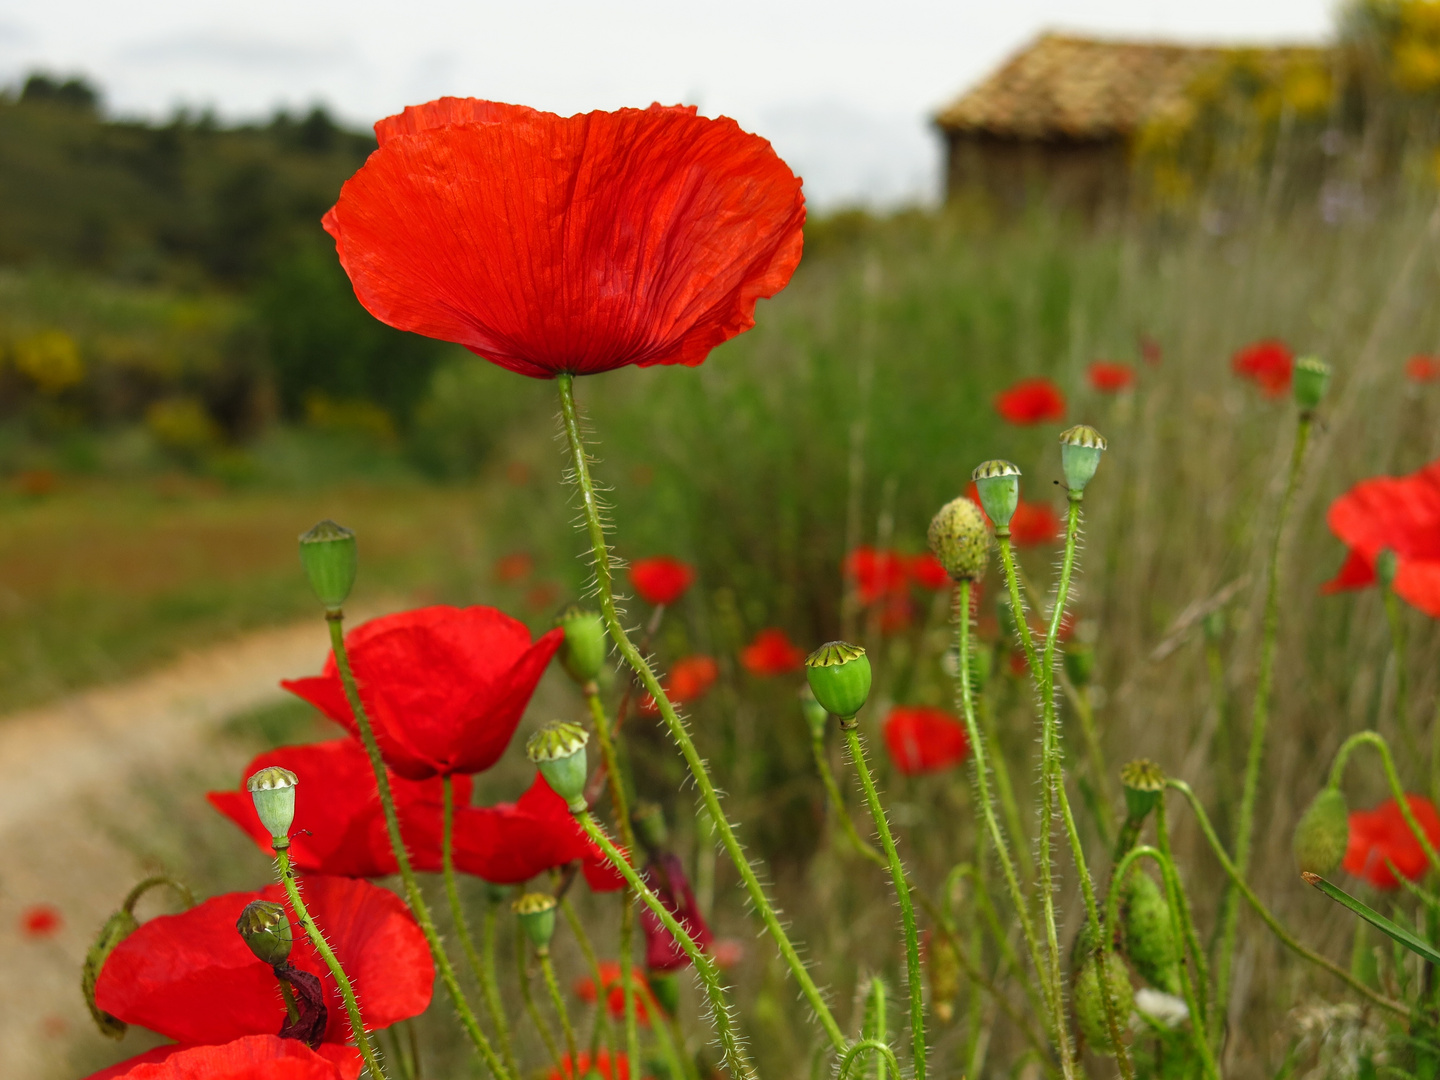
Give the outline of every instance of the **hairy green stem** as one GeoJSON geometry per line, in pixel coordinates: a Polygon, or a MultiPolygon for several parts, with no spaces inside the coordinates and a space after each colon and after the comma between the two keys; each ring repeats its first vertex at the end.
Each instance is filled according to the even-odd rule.
{"type": "Polygon", "coordinates": [[[887,860],[873,845],[860,836],[847,809],[832,770],[826,757],[823,738],[812,738],[812,750],[817,769],[835,815],[846,837],[857,852],[883,869],[888,868],[887,860]]]}
{"type": "MultiPolygon", "coordinates": [[[[482,947],[482,963],[480,971],[482,991],[491,1015],[495,1018],[498,1033],[509,1064],[515,1064],[514,1049],[504,1007],[500,999],[495,961],[499,910],[501,899],[494,894],[494,887],[487,884],[482,947]]],[[[517,1078],[520,1074],[517,1067],[511,1074],[517,1078]]]]}
{"type": "Polygon", "coordinates": [[[554,1036],[535,1003],[530,984],[530,973],[527,961],[527,939],[517,920],[516,936],[517,980],[524,1008],[547,1050],[556,1069],[564,1076],[565,1072],[562,1054],[554,1036]]]}
{"type": "Polygon", "coordinates": [[[1178,868],[1171,849],[1165,803],[1162,797],[1155,807],[1157,842],[1159,849],[1171,866],[1176,886],[1178,910],[1185,942],[1191,954],[1196,967],[1197,993],[1201,1019],[1208,1027],[1210,1019],[1209,1003],[1206,998],[1210,984],[1210,975],[1206,953],[1199,938],[1188,896],[1180,881],[1178,868]]]}
{"type": "Polygon", "coordinates": [[[636,984],[637,975],[634,965],[634,937],[635,911],[631,893],[628,887],[623,895],[623,907],[619,946],[619,962],[622,980],[622,994],[625,1041],[628,1061],[639,1062],[639,1041],[636,984]]]}
{"type": "Polygon", "coordinates": [[[559,1020],[572,1070],[579,1070],[579,1055],[575,1032],[568,1013],[568,1009],[547,950],[537,954],[545,983],[554,1009],[559,1020]]]}
{"type": "Polygon", "coordinates": [[[1107,847],[1114,830],[1114,821],[1109,782],[1109,776],[1103,750],[1094,721],[1094,710],[1089,687],[1075,687],[1074,701],[1089,764],[1096,805],[1096,822],[1102,835],[1102,843],[1107,847]]]}
{"type": "Polygon", "coordinates": [[[567,896],[561,896],[559,906],[580,948],[596,990],[597,1006],[589,1044],[592,1057],[599,1047],[602,1028],[608,1033],[608,1008],[606,990],[598,957],[579,917],[567,896]]]}
{"type": "Polygon", "coordinates": [[[1380,755],[1388,786],[1402,816],[1411,832],[1423,850],[1432,868],[1440,873],[1440,856],[1414,814],[1395,768],[1392,756],[1384,738],[1374,731],[1363,731],[1348,737],[1336,753],[1329,780],[1330,786],[1339,788],[1352,751],[1362,745],[1373,746],[1380,755]]]}
{"type": "Polygon", "coordinates": [[[872,1051],[880,1055],[890,1066],[896,1076],[900,1077],[900,1069],[894,1053],[888,1045],[879,1039],[863,1039],[849,1046],[841,1056],[838,1071],[838,1080],[848,1080],[851,1071],[859,1055],[867,1051],[872,1051]]]}
{"type": "Polygon", "coordinates": [[[624,660],[633,669],[657,705],[667,729],[683,755],[706,808],[715,823],[728,854],[740,874],[752,904],[794,976],[811,1009],[837,1052],[846,1046],[845,1036],[789,937],[725,815],[703,759],[649,663],[631,641],[619,617],[614,600],[609,549],[573,394],[573,374],[563,373],[556,377],[565,431],[574,464],[574,478],[581,492],[585,523],[594,558],[597,596],[607,628],[624,660]]]}
{"type": "Polygon", "coordinates": [[[1034,874],[1034,868],[1029,847],[1024,841],[1025,834],[1007,761],[996,732],[993,712],[986,694],[981,694],[976,704],[977,718],[981,731],[994,749],[991,761],[999,803],[1006,829],[1016,840],[1015,855],[1022,877],[1027,880],[1034,874]]]}

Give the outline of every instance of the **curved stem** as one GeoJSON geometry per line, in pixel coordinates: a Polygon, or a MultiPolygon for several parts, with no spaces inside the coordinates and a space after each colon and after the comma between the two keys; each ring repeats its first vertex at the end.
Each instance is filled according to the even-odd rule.
{"type": "MultiPolygon", "coordinates": [[[[1255,812],[1268,723],[1279,622],[1279,563],[1284,530],[1298,486],[1302,463],[1311,428],[1311,417],[1302,411],[1298,420],[1286,484],[1271,542],[1267,567],[1267,587],[1263,619],[1259,667],[1252,716],[1251,736],[1247,756],[1235,842],[1235,866],[1241,879],[1247,875],[1251,853],[1255,812]]],[[[1221,947],[1218,962],[1216,1001],[1220,1009],[1227,1012],[1231,972],[1238,928],[1238,900],[1232,888],[1227,894],[1222,905],[1221,947]]]]}
{"type": "Polygon", "coordinates": [[[1362,745],[1372,745],[1379,753],[1390,791],[1407,826],[1420,845],[1433,869],[1440,873],[1440,856],[1414,814],[1394,766],[1392,755],[1384,738],[1374,731],[1363,731],[1348,737],[1337,752],[1330,776],[1330,786],[1339,788],[1349,758],[1354,749],[1362,745]]]}
{"type": "MultiPolygon", "coordinates": [[[[553,1006],[558,1017],[572,1069],[578,1069],[579,1058],[578,1047],[573,1026],[568,1015],[568,1010],[547,950],[538,956],[542,972],[553,1006]]],[[[603,1009],[603,999],[601,1003],[603,1009]]]]}
{"type": "Polygon", "coordinates": [[[836,1080],[847,1080],[858,1055],[866,1051],[873,1051],[880,1055],[890,1066],[896,1076],[900,1077],[900,1069],[894,1053],[888,1045],[877,1039],[863,1039],[849,1046],[841,1056],[836,1080]]]}
{"type": "Polygon", "coordinates": [[[657,705],[667,729],[680,750],[729,855],[738,870],[753,905],[796,980],[811,1009],[837,1051],[846,1046],[846,1038],[781,923],[722,808],[717,793],[703,761],[686,728],[646,659],[635,647],[620,620],[613,596],[609,550],[576,408],[573,391],[573,375],[565,373],[556,377],[565,431],[574,464],[574,477],[581,491],[585,523],[594,556],[597,596],[607,628],[624,660],[633,669],[657,705]]]}
{"type": "Polygon", "coordinates": [[[918,936],[909,885],[882,805],[865,757],[863,746],[853,717],[840,720],[888,863],[891,877],[901,911],[906,950],[907,979],[909,992],[913,1063],[916,1080],[924,1080],[926,1072],[926,1050],[924,1020],[923,985],[920,965],[918,936]]]}
{"type": "Polygon", "coordinates": [[[342,612],[335,611],[326,613],[334,656],[344,690],[374,774],[391,845],[404,886],[406,898],[423,932],[442,981],[450,995],[465,1031],[487,1066],[496,1077],[511,1080],[511,1076],[480,1027],[461,989],[453,967],[445,952],[428,906],[419,888],[402,835],[386,768],[351,667],[344,639],[342,612]]]}
{"type": "Polygon", "coordinates": [[[310,941],[332,975],[340,992],[350,1023],[352,1035],[373,1080],[385,1080],[386,1075],[378,1059],[363,1022],[353,985],[305,905],[298,888],[290,862],[288,838],[273,841],[273,849],[277,863],[277,872],[292,907],[310,941]]]}
{"type": "Polygon", "coordinates": [[[1373,1003],[1409,1020],[1413,1015],[1408,1007],[1377,992],[1328,959],[1312,951],[1297,941],[1269,911],[1250,888],[1225,851],[1208,818],[1200,801],[1188,784],[1181,780],[1169,779],[1166,785],[1178,791],[1186,797],[1213,852],[1238,892],[1251,906],[1281,942],[1297,954],[1334,975],[1373,1003]]]}

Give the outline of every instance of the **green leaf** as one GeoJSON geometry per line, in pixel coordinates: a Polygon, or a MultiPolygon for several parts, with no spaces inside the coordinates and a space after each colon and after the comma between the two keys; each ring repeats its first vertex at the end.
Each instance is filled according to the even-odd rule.
{"type": "Polygon", "coordinates": [[[1440,964],[1440,952],[1428,942],[1382,915],[1320,876],[1312,873],[1302,873],[1304,880],[1332,899],[1346,907],[1399,943],[1433,964],[1440,964]]]}

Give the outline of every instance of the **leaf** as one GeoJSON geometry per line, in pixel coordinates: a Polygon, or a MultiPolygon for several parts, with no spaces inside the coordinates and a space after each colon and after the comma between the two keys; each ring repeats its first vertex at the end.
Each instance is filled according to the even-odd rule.
{"type": "Polygon", "coordinates": [[[1428,942],[1377,912],[1335,885],[1318,875],[1306,872],[1301,874],[1305,881],[1332,899],[1346,907],[1399,943],[1419,955],[1429,963],[1440,964],[1440,952],[1428,942]]]}

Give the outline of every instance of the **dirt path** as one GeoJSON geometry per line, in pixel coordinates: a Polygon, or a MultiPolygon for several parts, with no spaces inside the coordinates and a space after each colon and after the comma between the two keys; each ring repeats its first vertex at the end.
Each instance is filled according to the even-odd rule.
{"type": "MultiPolygon", "coordinates": [[[[45,1080],[66,1076],[74,1060],[106,1053],[82,1005],[78,989],[79,971],[89,940],[142,870],[135,855],[115,841],[114,829],[145,784],[162,782],[207,755],[235,756],[234,769],[243,766],[237,746],[224,747],[215,734],[228,717],[282,699],[279,679],[318,671],[329,647],[323,622],[312,618],[303,623],[264,630],[189,654],[167,668],[123,684],[95,689],[44,707],[0,718],[0,997],[0,1076],[10,1080],[45,1080]],[[62,919],[59,929],[48,935],[26,934],[22,922],[36,904],[54,905],[62,919]]],[[[143,1043],[125,1047],[138,1053],[143,1043]]]]}

